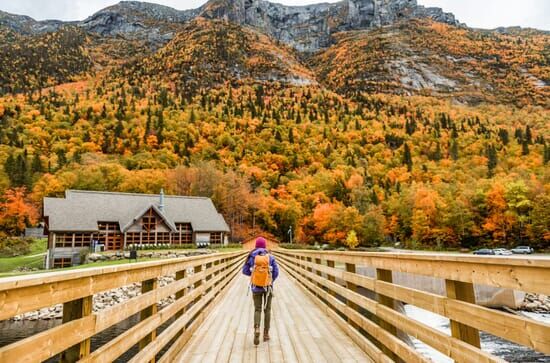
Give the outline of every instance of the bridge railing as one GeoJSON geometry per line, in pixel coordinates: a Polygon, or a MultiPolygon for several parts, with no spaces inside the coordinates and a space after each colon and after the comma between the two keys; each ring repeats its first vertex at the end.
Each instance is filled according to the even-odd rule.
{"type": "Polygon", "coordinates": [[[550,354],[550,324],[477,305],[475,301],[474,284],[478,284],[550,295],[550,259],[461,256],[451,256],[447,254],[380,253],[291,250],[280,249],[274,252],[283,267],[344,330],[377,362],[391,361],[424,362],[429,361],[412,347],[399,338],[405,334],[416,338],[458,362],[493,362],[502,360],[480,349],[479,330],[546,354],[550,354]],[[392,283],[392,272],[401,272],[436,277],[445,280],[446,296],[426,292],[392,283]],[[410,304],[450,319],[451,336],[409,316],[398,309],[398,302],[410,304]],[[357,273],[358,266],[374,268],[376,273],[374,278],[357,273]]]}
{"type": "Polygon", "coordinates": [[[229,283],[237,274],[245,257],[246,252],[222,253],[106,267],[60,272],[47,273],[29,276],[0,279],[0,321],[25,313],[63,303],[63,324],[0,348],[0,362],[40,362],[60,354],[60,362],[111,362],[138,344],[139,352],[131,358],[132,362],[152,362],[161,350],[166,349],[158,362],[171,362],[214,305],[215,301],[223,296],[229,283]],[[93,295],[102,292],[126,286],[141,281],[141,294],[137,296],[101,311],[93,313],[93,295]],[[115,338],[91,352],[91,338],[95,335],[139,313],[139,322],[115,338]],[[162,287],[157,287],[158,278],[163,276],[175,276],[174,281],[162,287]],[[158,302],[172,296],[175,301],[158,310],[158,302]],[[165,328],[157,336],[157,330],[162,324],[165,328]]]}

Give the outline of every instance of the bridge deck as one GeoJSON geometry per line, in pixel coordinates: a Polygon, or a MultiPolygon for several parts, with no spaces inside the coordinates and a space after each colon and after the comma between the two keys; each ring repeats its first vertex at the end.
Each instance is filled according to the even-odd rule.
{"type": "Polygon", "coordinates": [[[275,285],[275,291],[272,303],[271,341],[267,343],[262,342],[256,348],[253,344],[253,306],[251,294],[247,294],[248,279],[241,275],[233,281],[226,296],[199,328],[179,355],[178,362],[199,362],[203,363],[214,362],[259,362],[263,363],[278,362],[370,362],[369,357],[314,304],[295,283],[288,278],[282,270],[280,276],[275,285]]]}

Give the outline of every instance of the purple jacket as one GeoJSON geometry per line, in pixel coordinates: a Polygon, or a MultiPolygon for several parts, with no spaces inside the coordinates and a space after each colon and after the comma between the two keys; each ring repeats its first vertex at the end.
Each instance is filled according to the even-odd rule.
{"type": "MultiPolygon", "coordinates": [[[[242,269],[242,273],[247,276],[251,276],[255,257],[260,254],[268,253],[267,249],[259,248],[252,251],[248,256],[247,260],[244,265],[242,269]]],[[[279,269],[274,257],[270,254],[270,266],[272,269],[272,287],[275,280],[276,280],[279,274],[279,269]]],[[[252,286],[251,288],[253,293],[257,293],[265,291],[263,287],[252,286]]]]}

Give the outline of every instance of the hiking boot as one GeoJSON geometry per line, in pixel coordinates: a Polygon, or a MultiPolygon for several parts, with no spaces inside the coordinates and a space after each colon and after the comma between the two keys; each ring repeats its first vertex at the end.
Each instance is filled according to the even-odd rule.
{"type": "Polygon", "coordinates": [[[263,338],[264,342],[266,342],[270,340],[269,332],[266,329],[264,332],[263,338]]]}
{"type": "Polygon", "coordinates": [[[260,341],[260,330],[257,326],[254,330],[254,345],[258,345],[260,341]]]}

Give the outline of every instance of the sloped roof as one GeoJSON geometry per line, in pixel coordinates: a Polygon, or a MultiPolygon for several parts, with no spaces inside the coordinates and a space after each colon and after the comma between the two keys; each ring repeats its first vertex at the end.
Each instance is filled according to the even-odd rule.
{"type": "Polygon", "coordinates": [[[202,197],[189,197],[165,195],[163,211],[159,209],[160,199],[159,195],[92,191],[67,190],[64,198],[44,198],[44,216],[48,218],[50,231],[98,231],[98,221],[113,222],[119,222],[120,228],[127,228],[149,208],[154,207],[157,213],[161,213],[166,222],[172,225],[176,223],[191,223],[193,230],[200,232],[229,232],[229,228],[222,215],[218,213],[211,199],[202,197]]]}

